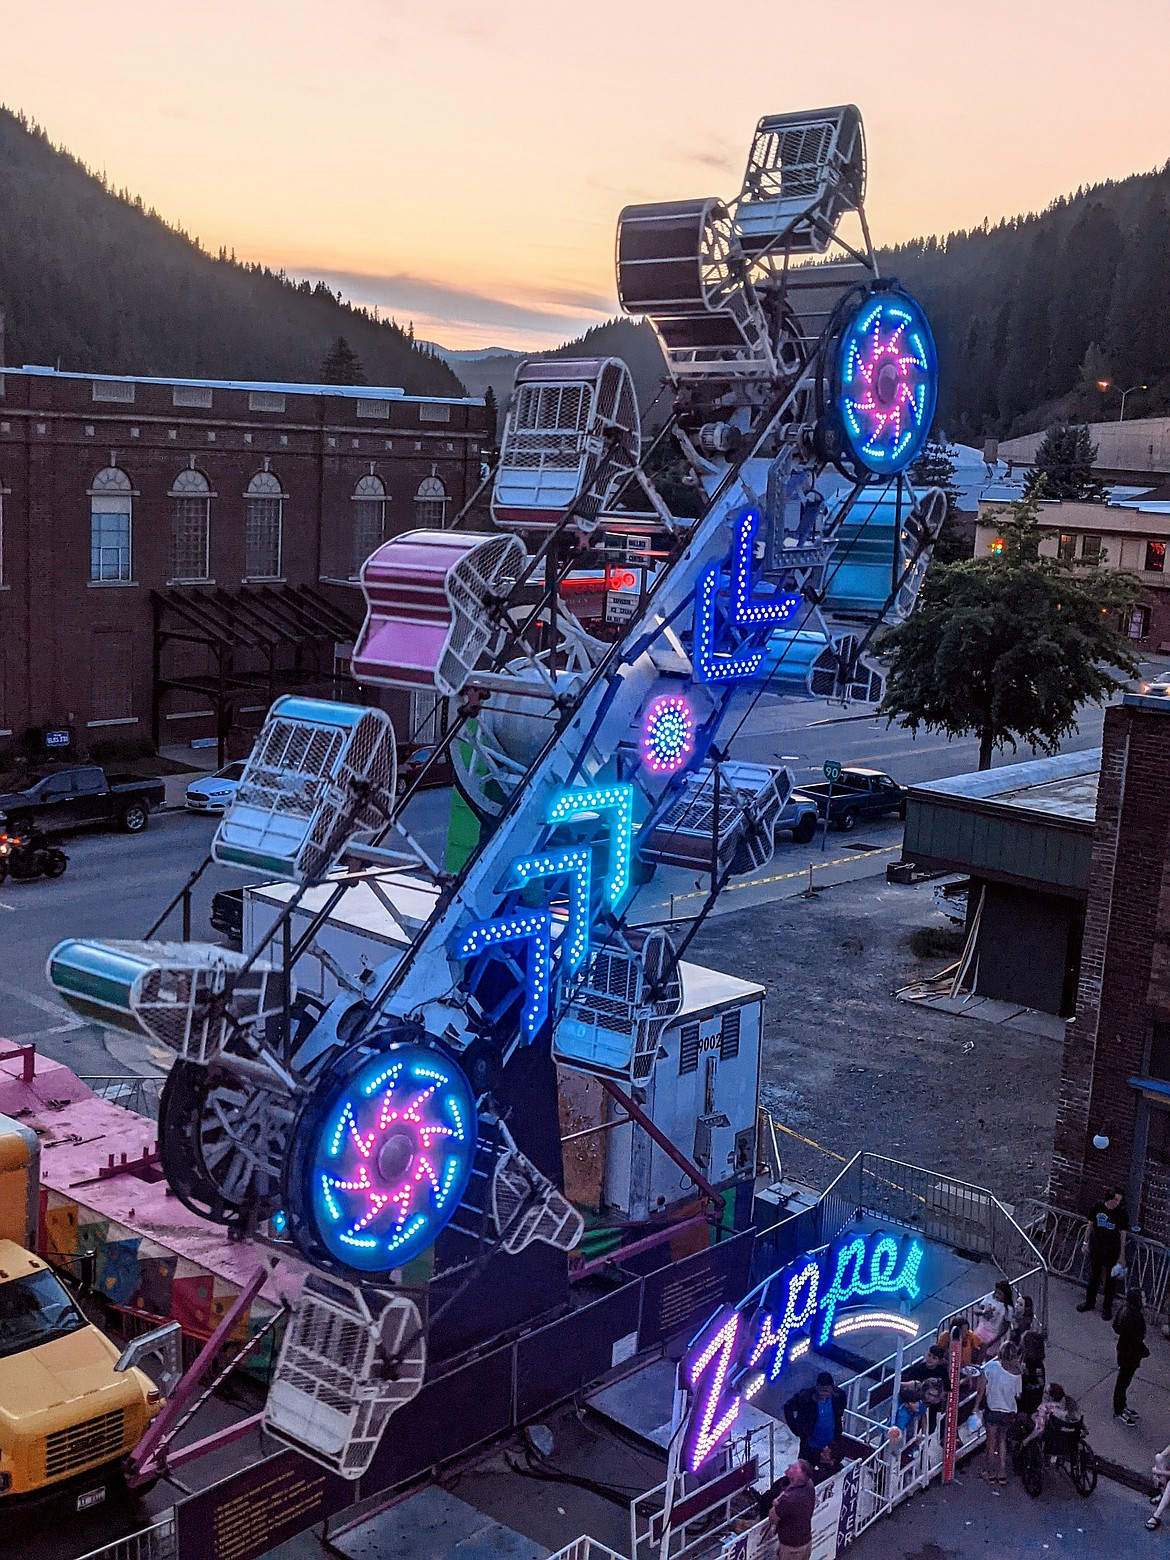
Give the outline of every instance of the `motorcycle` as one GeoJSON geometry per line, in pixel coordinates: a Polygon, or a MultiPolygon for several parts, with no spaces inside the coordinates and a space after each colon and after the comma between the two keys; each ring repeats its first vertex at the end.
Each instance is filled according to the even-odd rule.
{"type": "Polygon", "coordinates": [[[10,876],[15,880],[31,880],[42,877],[59,878],[66,870],[69,858],[63,851],[48,844],[43,834],[13,835],[0,832],[0,883],[10,876]]]}

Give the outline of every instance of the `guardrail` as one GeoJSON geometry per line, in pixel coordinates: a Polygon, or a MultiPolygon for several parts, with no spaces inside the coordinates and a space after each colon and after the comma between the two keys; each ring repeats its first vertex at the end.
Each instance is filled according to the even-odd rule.
{"type": "Polygon", "coordinates": [[[108,1545],[88,1552],[77,1560],[174,1560],[177,1552],[174,1513],[173,1508],[157,1522],[146,1529],[114,1541],[108,1545]]]}
{"type": "Polygon", "coordinates": [[[157,1120],[162,1089],[166,1081],[165,1077],[131,1074],[127,1075],[110,1075],[82,1076],[80,1080],[93,1090],[99,1097],[146,1117],[157,1120]]]}
{"type": "MultiPolygon", "coordinates": [[[[1018,1220],[1044,1258],[1051,1272],[1074,1283],[1085,1284],[1088,1274],[1088,1258],[1083,1246],[1087,1226],[1086,1217],[1036,1199],[1022,1202],[1016,1210],[1018,1220]]],[[[1147,1302],[1156,1311],[1165,1313],[1170,1297],[1170,1246],[1146,1236],[1130,1232],[1126,1240],[1128,1281],[1140,1284],[1147,1302]]]]}
{"type": "Polygon", "coordinates": [[[622,1556],[597,1540],[587,1537],[580,1537],[551,1555],[548,1560],[628,1560],[622,1556]]]}

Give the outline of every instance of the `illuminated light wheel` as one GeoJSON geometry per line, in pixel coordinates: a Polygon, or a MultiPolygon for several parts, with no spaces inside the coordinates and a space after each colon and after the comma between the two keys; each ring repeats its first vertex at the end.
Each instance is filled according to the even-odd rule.
{"type": "Polygon", "coordinates": [[[382,1273],[401,1267],[430,1246],[455,1212],[467,1186],[476,1149],[477,1116],[471,1088],[461,1069],[443,1052],[414,1038],[345,1056],[322,1081],[302,1111],[294,1129],[286,1191],[286,1206],[293,1240],[312,1262],[361,1274],[382,1273]]]}
{"type": "Polygon", "coordinates": [[[666,694],[655,698],[647,708],[642,722],[641,749],[643,763],[654,774],[670,774],[684,767],[694,754],[695,730],[695,715],[687,699],[680,695],[666,694]]]}
{"type": "Polygon", "coordinates": [[[844,330],[839,341],[836,370],[836,406],[847,451],[858,465],[873,473],[894,475],[906,469],[920,453],[930,432],[936,406],[938,374],[937,351],[924,311],[910,296],[896,289],[870,294],[844,330]]]}

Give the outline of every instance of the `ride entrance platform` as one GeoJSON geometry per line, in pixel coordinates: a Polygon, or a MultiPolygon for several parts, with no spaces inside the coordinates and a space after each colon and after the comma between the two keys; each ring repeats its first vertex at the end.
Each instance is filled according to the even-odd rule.
{"type": "MultiPolygon", "coordinates": [[[[815,1381],[817,1374],[827,1370],[840,1386],[877,1369],[895,1354],[900,1337],[906,1363],[919,1358],[952,1316],[971,1313],[974,1306],[1005,1276],[989,1258],[936,1241],[910,1235],[920,1241],[923,1255],[917,1269],[918,1299],[891,1306],[883,1303],[876,1317],[895,1316],[901,1327],[875,1325],[854,1330],[820,1350],[810,1347],[806,1339],[796,1343],[779,1377],[764,1387],[744,1411],[743,1429],[750,1429],[775,1419],[786,1437],[782,1407],[789,1396],[815,1381]]],[[[670,1441],[677,1361],[683,1349],[677,1346],[629,1377],[600,1389],[586,1398],[590,1408],[620,1429],[664,1450],[670,1441]]],[[[851,1222],[833,1245],[851,1237],[879,1237],[892,1231],[890,1224],[867,1214],[851,1222]]],[[[859,1313],[841,1312],[851,1328],[859,1313]]],[[[758,1260],[752,1274],[760,1283],[758,1260]]],[[[755,1311],[755,1301],[744,1310],[755,1311]]]]}

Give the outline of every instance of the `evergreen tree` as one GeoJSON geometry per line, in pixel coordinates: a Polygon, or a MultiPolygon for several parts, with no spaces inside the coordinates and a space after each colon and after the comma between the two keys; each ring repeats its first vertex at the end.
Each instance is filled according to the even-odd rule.
{"type": "Polygon", "coordinates": [[[360,359],[344,336],[337,336],[322,363],[319,373],[319,383],[333,385],[363,385],[367,382],[360,359]]]}
{"type": "Polygon", "coordinates": [[[973,549],[974,525],[966,532],[958,518],[958,500],[961,495],[955,481],[955,465],[945,443],[932,441],[927,443],[922,452],[911,468],[910,475],[913,485],[920,490],[931,487],[938,487],[945,493],[947,501],[946,515],[933,554],[934,564],[944,564],[971,557],[973,549]]]}
{"type": "Polygon", "coordinates": [[[1170,262],[1170,164],[1153,180],[1120,268],[1109,323],[1108,338],[1118,380],[1124,386],[1134,382],[1155,381],[1170,374],[1170,262]]]}
{"type": "Polygon", "coordinates": [[[484,391],[485,415],[489,453],[495,452],[499,430],[498,423],[498,406],[494,388],[489,384],[484,391]]]}
{"type": "Polygon", "coordinates": [[[1075,387],[1086,351],[1094,338],[1099,338],[1108,313],[1118,267],[1124,245],[1117,218],[1107,206],[1096,200],[1083,209],[1057,253],[1055,273],[1046,280],[1052,291],[1051,324],[1046,393],[1059,397],[1075,387]]]}
{"type": "Polygon", "coordinates": [[[1111,617],[1134,601],[1140,587],[1135,577],[1106,569],[1086,569],[1039,554],[1038,491],[1002,512],[1003,552],[930,569],[916,613],[883,636],[881,648],[891,661],[881,712],[910,728],[979,738],[979,769],[989,768],[994,750],[1025,743],[1051,754],[1076,727],[1082,704],[1103,701],[1122,685],[1113,670],[1132,676],[1138,666],[1127,641],[1111,625],[1111,617]]]}
{"type": "Polygon", "coordinates": [[[1092,500],[1104,498],[1104,487],[1093,472],[1098,448],[1092,444],[1090,432],[1087,426],[1054,425],[1046,434],[1037,449],[1034,464],[1037,481],[1045,498],[1064,500],[1092,500]]]}

